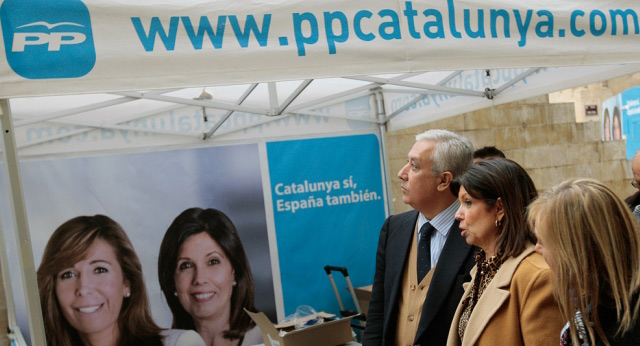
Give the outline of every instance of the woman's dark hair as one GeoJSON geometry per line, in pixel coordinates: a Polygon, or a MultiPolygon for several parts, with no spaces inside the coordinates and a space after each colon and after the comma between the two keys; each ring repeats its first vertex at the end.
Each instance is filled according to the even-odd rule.
{"type": "Polygon", "coordinates": [[[254,285],[250,265],[235,227],[229,218],[221,211],[214,209],[191,208],[184,211],[174,220],[165,233],[160,249],[158,261],[158,275],[161,289],[173,314],[172,328],[197,330],[192,317],[183,307],[174,293],[176,289],[174,274],[176,270],[178,257],[181,246],[191,236],[204,232],[217,242],[229,259],[235,275],[236,285],[233,290],[231,300],[230,329],[224,332],[224,337],[228,339],[237,339],[244,336],[245,332],[256,325],[249,316],[243,311],[243,307],[250,311],[256,311],[254,304],[254,285]]]}
{"type": "Polygon", "coordinates": [[[150,311],[141,264],[129,239],[121,226],[109,217],[103,215],[81,216],[68,220],[56,229],[47,243],[37,274],[38,285],[47,342],[48,346],[62,346],[83,345],[77,332],[62,315],[55,291],[57,276],[63,269],[71,267],[86,257],[92,245],[98,240],[102,240],[108,243],[113,249],[124,276],[130,286],[130,297],[124,299],[118,318],[119,338],[118,345],[162,345],[161,329],[154,322],[150,311]]]}
{"type": "Polygon", "coordinates": [[[526,210],[531,201],[537,197],[537,191],[531,178],[521,166],[512,160],[503,158],[496,158],[489,160],[483,161],[471,166],[466,173],[452,182],[451,190],[457,197],[460,186],[464,187],[468,194],[474,198],[484,200],[489,207],[493,206],[500,197],[504,211],[504,217],[498,228],[498,236],[496,242],[496,251],[502,253],[502,259],[519,255],[526,248],[528,243],[536,244],[536,238],[526,219],[526,210]]]}

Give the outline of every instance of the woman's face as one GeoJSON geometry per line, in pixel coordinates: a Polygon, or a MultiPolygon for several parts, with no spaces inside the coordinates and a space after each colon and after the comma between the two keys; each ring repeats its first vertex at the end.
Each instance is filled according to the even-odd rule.
{"type": "Polygon", "coordinates": [[[486,252],[487,256],[491,256],[495,255],[495,245],[497,238],[497,228],[495,223],[499,216],[497,202],[490,208],[484,200],[472,198],[461,185],[458,197],[460,202],[460,206],[455,215],[455,218],[460,221],[461,234],[465,239],[468,244],[477,246],[481,248],[486,252]]]}
{"type": "Polygon", "coordinates": [[[177,265],[174,276],[178,298],[182,306],[196,321],[201,320],[215,319],[226,315],[227,321],[230,314],[230,305],[234,281],[234,271],[230,262],[224,251],[214,239],[206,232],[201,232],[187,238],[181,246],[179,251],[177,265]]]}
{"type": "Polygon", "coordinates": [[[125,279],[113,247],[106,241],[97,238],[89,249],[86,257],[69,268],[64,269],[57,274],[55,287],[57,300],[63,315],[72,327],[76,329],[83,340],[96,340],[106,338],[118,338],[118,319],[124,298],[130,291],[129,284],[125,279]]]}

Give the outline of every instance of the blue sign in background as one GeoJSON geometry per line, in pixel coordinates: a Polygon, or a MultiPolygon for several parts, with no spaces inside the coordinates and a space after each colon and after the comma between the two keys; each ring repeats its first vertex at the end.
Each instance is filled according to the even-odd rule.
{"type": "MultiPolygon", "coordinates": [[[[327,265],[347,267],[352,282],[355,287],[372,285],[375,266],[375,256],[380,228],[385,218],[385,208],[379,143],[376,135],[366,135],[271,142],[267,143],[267,148],[279,262],[285,314],[294,314],[298,305],[309,305],[318,311],[325,311],[338,314],[339,310],[337,300],[323,267],[327,265]]],[[[333,273],[338,289],[347,309],[355,309],[342,274],[333,273]]]]}
{"type": "Polygon", "coordinates": [[[623,91],[620,95],[620,106],[622,117],[622,132],[626,137],[626,153],[627,159],[632,159],[635,152],[640,149],[640,86],[623,91]]]}

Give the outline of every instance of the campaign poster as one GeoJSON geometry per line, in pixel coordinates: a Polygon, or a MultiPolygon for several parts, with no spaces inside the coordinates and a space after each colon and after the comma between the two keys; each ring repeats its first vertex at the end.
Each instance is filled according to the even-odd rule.
{"type": "MultiPolygon", "coordinates": [[[[385,218],[385,204],[379,143],[378,137],[373,134],[351,136],[267,142],[270,181],[285,315],[294,314],[299,306],[308,305],[316,310],[339,314],[337,299],[323,267],[327,265],[347,268],[353,287],[372,285],[375,267],[375,257],[379,232],[385,218]]],[[[337,287],[346,309],[354,310],[354,304],[341,273],[333,272],[337,287]]]]}
{"type": "MultiPolygon", "coordinates": [[[[175,217],[189,207],[216,208],[228,215],[236,227],[250,263],[256,288],[255,307],[275,320],[276,312],[272,274],[258,144],[247,144],[146,152],[107,154],[89,156],[26,160],[21,162],[20,166],[35,264],[39,267],[44,249],[51,235],[58,226],[75,216],[103,214],[118,222],[129,236],[142,263],[144,277],[154,319],[159,326],[167,329],[171,326],[172,316],[158,282],[158,253],[165,232],[175,217]]],[[[16,306],[18,322],[27,339],[29,330],[25,306],[16,306]]],[[[5,199],[2,204],[4,229],[8,230],[10,208],[5,199]]],[[[17,302],[24,301],[20,287],[14,288],[17,302]]],[[[12,265],[13,277],[20,278],[19,265],[12,265]]],[[[2,185],[2,191],[9,191],[8,186],[2,185]]],[[[3,178],[0,185],[7,183],[3,178]]],[[[17,284],[21,280],[12,280],[17,284]]]]}

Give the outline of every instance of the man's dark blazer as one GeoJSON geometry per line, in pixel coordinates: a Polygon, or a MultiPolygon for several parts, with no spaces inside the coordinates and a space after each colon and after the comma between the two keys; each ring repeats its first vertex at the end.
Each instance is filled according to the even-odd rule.
{"type": "MultiPolygon", "coordinates": [[[[376,268],[365,331],[362,340],[363,346],[394,346],[398,309],[397,301],[402,291],[402,282],[406,259],[411,245],[412,238],[419,213],[415,210],[388,217],[381,229],[376,257],[376,268]]],[[[470,246],[460,234],[457,220],[452,226],[436,266],[423,308],[414,344],[424,346],[442,346],[446,345],[449,328],[459,302],[464,292],[461,284],[471,280],[469,272],[475,264],[475,247],[470,246]]]]}

